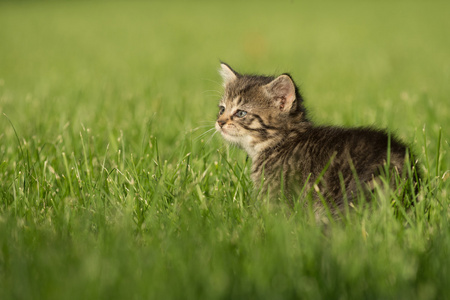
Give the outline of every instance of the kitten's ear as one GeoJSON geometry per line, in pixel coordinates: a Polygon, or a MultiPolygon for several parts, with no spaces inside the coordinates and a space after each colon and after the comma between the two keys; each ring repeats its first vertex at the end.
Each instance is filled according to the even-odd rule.
{"type": "Polygon", "coordinates": [[[237,72],[234,71],[231,67],[224,63],[221,63],[221,67],[219,70],[220,75],[222,76],[223,82],[223,86],[226,86],[237,79],[237,72]]]}
{"type": "Polygon", "coordinates": [[[296,99],[296,88],[294,83],[290,76],[286,74],[283,74],[278,77],[265,86],[264,87],[269,95],[274,98],[278,106],[281,111],[288,111],[291,109],[292,105],[296,99]]]}

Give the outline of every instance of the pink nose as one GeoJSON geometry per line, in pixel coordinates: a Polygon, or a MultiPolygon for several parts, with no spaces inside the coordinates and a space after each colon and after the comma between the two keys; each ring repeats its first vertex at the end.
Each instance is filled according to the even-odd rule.
{"type": "Polygon", "coordinates": [[[220,120],[217,121],[217,122],[221,128],[226,124],[226,121],[220,120]]]}

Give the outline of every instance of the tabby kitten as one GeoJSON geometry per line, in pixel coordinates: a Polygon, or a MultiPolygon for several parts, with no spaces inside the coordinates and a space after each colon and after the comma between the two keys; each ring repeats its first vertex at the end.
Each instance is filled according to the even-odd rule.
{"type": "Polygon", "coordinates": [[[237,145],[244,149],[252,160],[251,178],[255,186],[262,184],[262,194],[269,194],[273,198],[283,191],[292,205],[297,198],[301,199],[310,192],[316,200],[325,199],[332,208],[341,208],[345,202],[345,198],[351,202],[360,192],[369,193],[381,183],[380,178],[386,169],[404,176],[404,180],[399,184],[391,183],[393,187],[398,189],[405,188],[408,174],[415,174],[413,165],[412,173],[406,171],[405,162],[409,150],[405,144],[384,131],[370,128],[353,128],[349,129],[331,126],[316,126],[308,119],[301,94],[289,74],[283,74],[278,77],[247,75],[241,75],[222,62],[220,70],[225,90],[219,105],[219,112],[215,127],[227,141],[237,145]]]}

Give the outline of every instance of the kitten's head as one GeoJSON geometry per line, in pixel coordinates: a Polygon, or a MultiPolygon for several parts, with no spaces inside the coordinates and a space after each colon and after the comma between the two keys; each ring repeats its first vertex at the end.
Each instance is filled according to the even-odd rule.
{"type": "Polygon", "coordinates": [[[299,91],[292,79],[287,73],[278,77],[246,75],[239,74],[222,62],[220,70],[225,90],[219,105],[219,112],[215,127],[226,140],[243,147],[251,157],[268,147],[274,146],[284,138],[290,129],[301,123],[306,121],[305,111],[299,91]]]}

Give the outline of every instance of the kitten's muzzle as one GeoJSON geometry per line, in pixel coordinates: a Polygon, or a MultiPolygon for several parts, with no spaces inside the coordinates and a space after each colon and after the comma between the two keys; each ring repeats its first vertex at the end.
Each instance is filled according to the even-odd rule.
{"type": "Polygon", "coordinates": [[[217,122],[220,127],[222,128],[227,122],[227,121],[222,120],[218,120],[217,122]]]}

